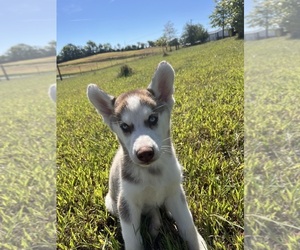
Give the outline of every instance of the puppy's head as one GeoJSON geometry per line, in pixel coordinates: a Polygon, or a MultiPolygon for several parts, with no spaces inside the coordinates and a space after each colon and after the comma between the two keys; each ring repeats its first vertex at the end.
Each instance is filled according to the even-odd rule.
{"type": "Polygon", "coordinates": [[[128,92],[122,94],[116,98],[106,93],[94,84],[88,85],[87,94],[90,101],[101,115],[106,123],[117,136],[124,150],[135,164],[143,166],[148,166],[159,158],[162,152],[166,152],[170,151],[170,115],[174,102],[173,95],[174,89],[173,85],[174,81],[174,71],[171,65],[164,61],[159,64],[150,84],[147,89],[141,89],[128,92]]]}

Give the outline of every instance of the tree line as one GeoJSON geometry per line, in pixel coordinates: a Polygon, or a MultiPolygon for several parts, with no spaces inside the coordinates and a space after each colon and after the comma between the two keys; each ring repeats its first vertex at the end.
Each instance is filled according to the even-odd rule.
{"type": "Polygon", "coordinates": [[[64,46],[56,58],[58,63],[76,59],[85,57],[101,53],[120,51],[126,51],[137,50],[152,47],[161,47],[164,54],[167,50],[171,51],[173,48],[178,49],[180,45],[186,45],[184,44],[192,45],[205,42],[208,38],[208,33],[206,29],[200,24],[192,24],[191,22],[186,24],[183,33],[179,39],[176,35],[177,31],[175,29],[173,23],[169,21],[164,27],[163,34],[161,37],[154,41],[147,41],[147,43],[139,42],[135,44],[123,46],[123,47],[119,44],[113,47],[110,43],[101,43],[97,44],[96,42],[90,40],[83,46],[78,46],[70,43],[64,46]]]}
{"type": "Polygon", "coordinates": [[[55,56],[56,54],[56,42],[54,41],[50,41],[47,45],[43,47],[33,46],[28,45],[23,43],[12,46],[5,54],[0,56],[0,63],[4,63],[17,61],[24,60],[40,58],[51,56],[55,56]]]}

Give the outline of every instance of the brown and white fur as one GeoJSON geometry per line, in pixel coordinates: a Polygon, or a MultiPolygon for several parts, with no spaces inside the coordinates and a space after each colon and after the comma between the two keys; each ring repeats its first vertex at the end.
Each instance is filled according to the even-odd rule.
{"type": "Polygon", "coordinates": [[[181,236],[188,244],[190,250],[207,250],[206,244],[194,225],[192,216],[188,206],[183,188],[181,184],[182,178],[182,168],[176,157],[170,135],[170,120],[171,112],[174,102],[173,95],[174,71],[171,65],[164,61],[159,64],[148,88],[136,90],[122,94],[116,98],[105,93],[94,84],[88,85],[87,94],[90,101],[101,115],[104,121],[117,136],[120,146],[113,161],[109,181],[109,191],[105,199],[106,208],[113,214],[119,216],[126,250],[135,250],[144,249],[139,229],[142,214],[149,214],[153,217],[149,232],[154,236],[158,233],[160,222],[159,207],[163,205],[169,211],[176,222],[181,236]]]}

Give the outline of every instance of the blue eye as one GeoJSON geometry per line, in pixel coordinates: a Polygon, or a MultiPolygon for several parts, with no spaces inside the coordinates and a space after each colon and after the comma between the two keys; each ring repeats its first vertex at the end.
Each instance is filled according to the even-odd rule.
{"type": "Polygon", "coordinates": [[[129,127],[129,125],[125,123],[121,123],[120,126],[120,127],[124,133],[128,133],[132,131],[130,130],[132,129],[130,125],[129,127]]]}
{"type": "Polygon", "coordinates": [[[152,126],[156,125],[158,121],[158,116],[153,114],[149,116],[148,121],[149,125],[152,126]]]}

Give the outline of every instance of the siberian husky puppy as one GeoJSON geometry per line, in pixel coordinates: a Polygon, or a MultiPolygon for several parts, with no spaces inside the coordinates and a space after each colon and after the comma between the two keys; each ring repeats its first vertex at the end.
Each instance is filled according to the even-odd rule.
{"type": "Polygon", "coordinates": [[[114,158],[110,172],[109,191],[105,199],[106,208],[114,215],[119,217],[126,250],[139,250],[144,248],[140,232],[141,214],[151,214],[150,232],[153,236],[157,235],[160,225],[159,207],[163,205],[169,211],[176,222],[181,236],[188,244],[190,250],[207,250],[206,244],[194,225],[192,216],[187,203],[185,194],[181,183],[182,179],[182,168],[178,161],[171,141],[170,124],[171,111],[174,103],[173,95],[174,71],[171,65],[163,60],[158,66],[150,84],[147,89],[139,89],[124,93],[116,98],[106,93],[94,84],[89,84],[87,90],[87,97],[103,118],[105,122],[116,135],[120,144],[119,148],[114,158]]]}

